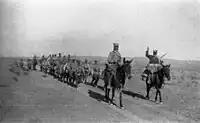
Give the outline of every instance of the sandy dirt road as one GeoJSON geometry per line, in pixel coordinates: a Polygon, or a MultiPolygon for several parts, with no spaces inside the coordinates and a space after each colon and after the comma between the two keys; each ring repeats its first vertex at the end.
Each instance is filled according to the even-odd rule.
{"type": "MultiPolygon", "coordinates": [[[[125,107],[125,111],[127,112],[122,112],[124,111],[120,110],[119,111],[120,112],[126,116],[131,119],[130,117],[134,117],[136,119],[143,119],[143,120],[139,122],[147,122],[147,121],[163,123],[164,122],[172,122],[189,123],[193,123],[198,122],[198,121],[188,118],[179,113],[176,113],[171,110],[171,108],[174,108],[166,104],[160,105],[156,104],[152,101],[149,101],[142,99],[142,93],[132,93],[134,92],[130,93],[128,94],[130,95],[124,94],[123,99],[123,103],[125,107]]],[[[85,92],[89,92],[89,97],[90,97],[100,102],[102,102],[104,93],[100,87],[96,88],[85,85],[82,85],[79,89],[80,92],[82,93],[88,94],[85,92]]],[[[101,81],[100,80],[99,85],[103,85],[103,82],[101,81]]],[[[119,105],[117,96],[116,98],[116,102],[119,105]]],[[[116,110],[118,109],[112,108],[116,110]]]]}
{"type": "MultiPolygon", "coordinates": [[[[105,104],[102,100],[103,98],[103,92],[100,88],[96,88],[86,85],[81,84],[80,88],[77,90],[67,86],[66,84],[61,83],[49,76],[44,78],[40,72],[32,72],[28,73],[19,72],[19,69],[15,69],[13,73],[8,71],[9,65],[13,60],[1,60],[1,77],[0,90],[0,98],[4,106],[1,109],[4,115],[2,123],[22,122],[31,123],[39,123],[48,122],[52,123],[59,122],[59,123],[66,122],[129,122],[172,122],[191,123],[195,121],[182,116],[173,112],[171,107],[167,103],[164,95],[164,105],[155,105],[154,102],[144,100],[141,96],[145,94],[145,88],[144,83],[140,83],[139,77],[135,77],[130,81],[126,85],[131,92],[127,93],[124,97],[123,102],[124,102],[125,110],[118,109],[114,106],[105,104]]],[[[99,85],[103,85],[103,81],[99,81],[99,85]]]]}
{"type": "MultiPolygon", "coordinates": [[[[1,61],[1,73],[4,72],[1,74],[0,91],[0,98],[2,102],[1,111],[3,115],[2,123],[53,123],[81,122],[110,122],[129,121],[125,116],[117,112],[105,104],[101,104],[80,93],[74,89],[72,89],[61,83],[56,80],[52,79],[51,77],[43,78],[41,73],[37,72],[32,72],[28,74],[24,73],[18,76],[18,75],[9,72],[7,68],[8,68],[9,61],[1,61]]],[[[15,69],[15,72],[20,71],[15,69]]]]}

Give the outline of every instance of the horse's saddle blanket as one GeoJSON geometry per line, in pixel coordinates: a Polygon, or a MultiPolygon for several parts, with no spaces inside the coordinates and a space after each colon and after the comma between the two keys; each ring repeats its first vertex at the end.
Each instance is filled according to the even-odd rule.
{"type": "Polygon", "coordinates": [[[147,68],[151,73],[154,73],[161,69],[163,67],[159,64],[149,64],[148,63],[147,68]]]}

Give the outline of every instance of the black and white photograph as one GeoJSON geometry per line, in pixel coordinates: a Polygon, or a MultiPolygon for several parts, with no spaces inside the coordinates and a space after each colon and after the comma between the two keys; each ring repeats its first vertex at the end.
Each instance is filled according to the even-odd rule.
{"type": "Polygon", "coordinates": [[[200,0],[0,0],[0,123],[200,123],[200,10],[200,0]]]}

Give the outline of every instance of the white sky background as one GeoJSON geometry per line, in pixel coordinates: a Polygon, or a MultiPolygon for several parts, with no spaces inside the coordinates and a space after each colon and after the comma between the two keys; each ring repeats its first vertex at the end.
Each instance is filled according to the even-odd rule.
{"type": "Polygon", "coordinates": [[[11,0],[15,5],[10,3],[3,5],[3,14],[1,13],[4,19],[1,19],[1,54],[6,56],[25,55],[32,55],[35,53],[39,55],[44,54],[61,52],[72,53],[76,52],[77,55],[107,56],[110,51],[112,51],[112,43],[119,39],[121,56],[128,56],[132,57],[137,56],[144,56],[147,45],[152,50],[157,48],[161,56],[164,52],[168,52],[166,58],[183,59],[200,59],[200,15],[200,3],[196,0],[11,0]]]}

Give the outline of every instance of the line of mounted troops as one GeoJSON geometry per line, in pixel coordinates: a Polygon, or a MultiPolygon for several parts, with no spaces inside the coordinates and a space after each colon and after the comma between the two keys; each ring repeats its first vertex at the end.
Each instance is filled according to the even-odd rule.
{"type": "MultiPolygon", "coordinates": [[[[82,66],[82,68],[89,69],[87,70],[91,71],[90,66],[88,63],[88,61],[86,60],[83,62],[82,62],[79,60],[75,59],[71,59],[70,55],[68,55],[68,57],[60,55],[62,54],[60,53],[57,54],[59,55],[55,54],[50,54],[46,59],[43,54],[41,61],[45,61],[45,60],[50,62],[51,65],[51,63],[58,64],[63,64],[69,67],[74,68],[74,69],[80,67],[78,66],[82,66]],[[68,64],[69,63],[71,64],[68,64]]],[[[145,55],[149,60],[149,62],[145,68],[145,69],[142,75],[142,80],[144,80],[144,78],[148,79],[148,71],[150,71],[154,72],[162,67],[163,62],[160,57],[157,56],[158,51],[157,50],[153,50],[153,55],[150,55],[149,52],[149,47],[147,47],[147,49],[145,53],[145,55]]],[[[119,43],[113,43],[113,51],[110,52],[108,56],[108,58],[105,69],[103,70],[107,70],[109,69],[115,77],[116,68],[123,64],[121,55],[119,51],[119,43]]],[[[37,58],[35,57],[35,55],[33,59],[37,58]]]]}
{"type": "Polygon", "coordinates": [[[91,68],[90,64],[89,64],[87,59],[86,59],[83,61],[80,60],[76,58],[71,58],[71,57],[69,54],[66,58],[66,56],[62,56],[60,52],[58,55],[52,54],[54,55],[50,55],[47,57],[44,56],[44,54],[40,60],[40,68],[41,72],[48,73],[51,75],[52,75],[57,78],[61,78],[64,72],[65,75],[68,70],[67,75],[70,69],[71,72],[71,70],[75,72],[76,75],[74,76],[81,76],[82,80],[81,80],[83,83],[88,82],[88,76],[93,75],[98,75],[100,78],[102,71],[97,66],[96,68],[94,64],[92,68],[91,68]]]}
{"type": "MultiPolygon", "coordinates": [[[[160,59],[162,58],[157,56],[158,52],[157,50],[153,50],[153,55],[150,55],[149,52],[149,47],[147,47],[147,49],[145,53],[145,55],[149,60],[149,62],[145,68],[144,72],[142,74],[142,80],[145,81],[146,81],[145,78],[148,79],[149,75],[149,73],[153,73],[162,68],[163,61],[160,59]]],[[[120,52],[119,51],[119,43],[114,43],[113,46],[113,51],[110,52],[108,56],[108,60],[107,67],[104,69],[107,70],[107,69],[111,70],[113,75],[115,76],[116,68],[123,64],[122,59],[120,52]]],[[[162,57],[166,55],[165,53],[162,57]]]]}
{"type": "Polygon", "coordinates": [[[60,52],[59,54],[58,52],[58,56],[57,54],[52,54],[52,55],[50,54],[49,56],[45,58],[45,56],[43,55],[40,61],[41,64],[43,61],[47,61],[50,63],[48,64],[55,65],[65,65],[74,69],[80,67],[85,68],[90,70],[90,66],[87,59],[86,58],[84,62],[83,62],[80,60],[71,58],[71,57],[69,54],[67,58],[65,55],[63,57],[60,52]]]}

